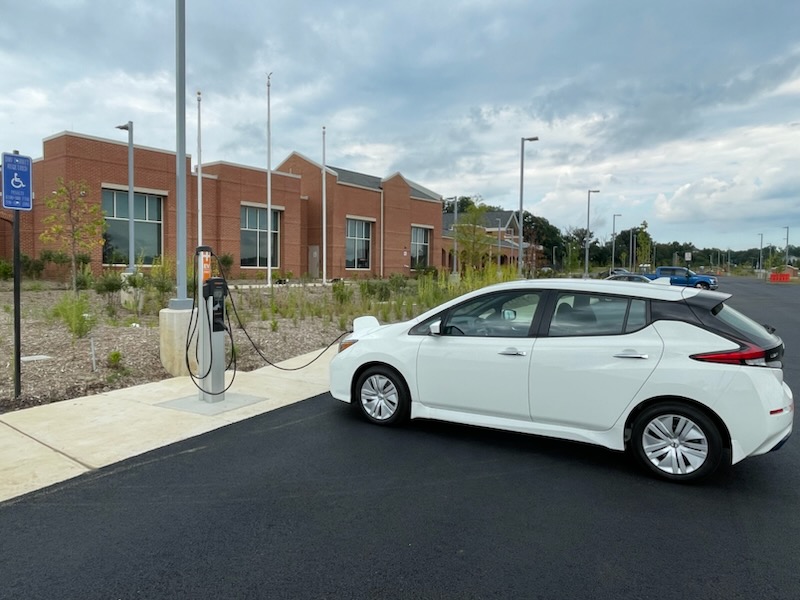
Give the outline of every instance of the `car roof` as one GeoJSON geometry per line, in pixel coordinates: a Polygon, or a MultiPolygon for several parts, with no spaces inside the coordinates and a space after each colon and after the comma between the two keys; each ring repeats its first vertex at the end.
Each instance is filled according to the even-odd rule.
{"type": "Polygon", "coordinates": [[[496,284],[476,290],[473,294],[483,293],[491,290],[526,289],[536,290],[541,289],[566,290],[590,293],[598,293],[620,295],[669,301],[677,301],[693,297],[701,293],[708,294],[715,294],[719,297],[719,301],[725,301],[731,294],[707,291],[689,287],[660,285],[644,286],[640,283],[621,280],[612,280],[553,278],[546,279],[518,280],[496,284]]]}
{"type": "Polygon", "coordinates": [[[716,298],[717,302],[722,302],[731,297],[729,294],[681,286],[661,285],[643,285],[639,282],[589,279],[554,278],[516,280],[491,285],[466,293],[427,310],[404,324],[413,326],[459,303],[484,294],[509,290],[549,290],[593,293],[668,301],[679,301],[692,298],[702,294],[706,298],[716,298]]]}

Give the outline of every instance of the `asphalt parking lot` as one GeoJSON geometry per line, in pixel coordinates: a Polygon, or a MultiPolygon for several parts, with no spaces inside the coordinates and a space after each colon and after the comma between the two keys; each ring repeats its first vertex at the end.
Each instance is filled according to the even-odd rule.
{"type": "MultiPolygon", "coordinates": [[[[730,599],[796,599],[800,588],[797,559],[800,554],[800,485],[797,435],[778,452],[747,460],[698,486],[666,484],[642,474],[627,456],[580,444],[429,422],[389,430],[368,425],[346,406],[325,394],[138,457],[1,505],[0,598],[529,598],[660,599],[673,596],[730,599]]],[[[800,384],[797,359],[800,346],[799,286],[776,286],[750,280],[722,279],[721,290],[735,293],[732,305],[761,322],[776,326],[786,345],[785,377],[797,394],[800,384]]]]}

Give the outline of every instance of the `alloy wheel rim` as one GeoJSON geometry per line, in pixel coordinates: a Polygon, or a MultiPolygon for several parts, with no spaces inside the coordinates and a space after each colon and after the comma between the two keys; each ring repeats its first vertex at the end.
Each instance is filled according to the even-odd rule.
{"type": "Polygon", "coordinates": [[[381,421],[385,421],[393,416],[397,410],[399,401],[397,388],[390,379],[382,375],[373,375],[366,380],[361,389],[360,399],[362,406],[367,414],[374,419],[381,421]]]}
{"type": "Polygon", "coordinates": [[[642,447],[647,458],[656,468],[665,473],[673,475],[687,475],[699,469],[707,460],[709,452],[709,446],[706,434],[695,422],[685,416],[676,414],[667,414],[656,417],[647,424],[642,435],[642,447]]]}

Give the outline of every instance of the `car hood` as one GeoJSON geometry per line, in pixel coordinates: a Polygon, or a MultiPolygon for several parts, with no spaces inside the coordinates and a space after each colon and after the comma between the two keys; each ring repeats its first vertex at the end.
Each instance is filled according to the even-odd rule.
{"type": "Polygon", "coordinates": [[[353,331],[348,337],[348,339],[363,339],[367,337],[383,336],[394,331],[400,331],[409,327],[409,322],[403,322],[385,325],[381,325],[375,316],[362,316],[354,319],[353,324],[353,331]]]}

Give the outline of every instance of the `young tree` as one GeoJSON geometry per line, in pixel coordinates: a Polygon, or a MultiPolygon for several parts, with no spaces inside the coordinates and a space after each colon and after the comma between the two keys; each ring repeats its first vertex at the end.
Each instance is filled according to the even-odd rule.
{"type": "Polygon", "coordinates": [[[101,206],[90,201],[90,189],[85,181],[75,182],[64,182],[63,178],[58,178],[56,191],[44,201],[50,212],[44,219],[45,231],[39,236],[42,241],[55,244],[59,249],[67,253],[71,259],[71,282],[73,291],[77,294],[77,271],[78,255],[84,252],[90,253],[95,248],[103,245],[103,235],[106,225],[101,206]]]}
{"type": "Polygon", "coordinates": [[[566,272],[575,272],[580,271],[584,262],[584,242],[587,237],[587,229],[570,226],[566,228],[562,237],[566,246],[565,253],[566,258],[564,263],[566,272]]]}
{"type": "MultiPolygon", "coordinates": [[[[651,263],[652,249],[652,238],[647,230],[648,224],[646,220],[641,222],[636,235],[637,238],[636,251],[637,264],[633,266],[638,272],[638,264],[647,263],[651,263]]],[[[655,265],[651,265],[651,269],[655,269],[655,265]]]]}
{"type": "Polygon", "coordinates": [[[488,211],[488,207],[481,205],[470,207],[459,221],[455,233],[462,265],[469,265],[477,269],[481,268],[493,242],[492,238],[486,234],[485,215],[488,211]]]}

